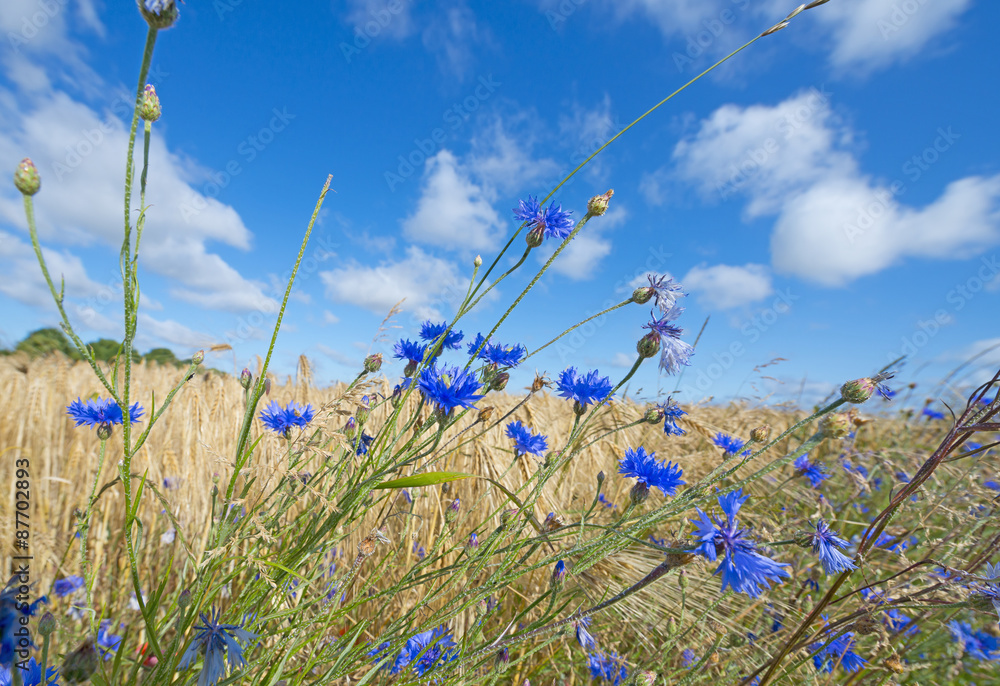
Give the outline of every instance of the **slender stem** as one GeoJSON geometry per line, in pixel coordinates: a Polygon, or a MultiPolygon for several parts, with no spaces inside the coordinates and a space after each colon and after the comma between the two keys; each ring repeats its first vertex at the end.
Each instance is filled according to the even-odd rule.
{"type": "Polygon", "coordinates": [[[622,307],[632,302],[632,297],[622,302],[593,315],[569,328],[551,340],[535,350],[524,358],[527,359],[540,352],[550,345],[554,343],[577,328],[597,318],[622,307]]]}

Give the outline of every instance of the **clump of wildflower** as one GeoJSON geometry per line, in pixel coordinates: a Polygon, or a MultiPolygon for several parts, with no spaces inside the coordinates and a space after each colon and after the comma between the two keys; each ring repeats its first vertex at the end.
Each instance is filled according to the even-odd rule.
{"type": "Polygon", "coordinates": [[[111,621],[106,619],[101,622],[97,636],[97,647],[103,656],[105,661],[112,659],[115,653],[120,647],[122,640],[121,636],[111,633],[110,629],[111,621]]]}
{"type": "Polygon", "coordinates": [[[624,457],[619,463],[619,473],[624,476],[637,478],[637,484],[643,484],[647,490],[654,487],[660,489],[664,496],[675,496],[678,487],[686,483],[681,479],[682,471],[680,467],[668,461],[664,462],[657,461],[653,452],[647,453],[641,445],[637,449],[627,448],[624,457]]]}
{"type": "Polygon", "coordinates": [[[561,205],[557,206],[550,204],[548,208],[543,210],[535,197],[529,196],[526,201],[521,199],[518,207],[513,210],[516,219],[525,223],[530,237],[534,233],[536,240],[545,237],[563,239],[567,238],[573,230],[574,224],[570,217],[573,211],[563,211],[561,205]]]}
{"type": "Polygon", "coordinates": [[[202,625],[195,625],[195,636],[185,651],[178,666],[180,670],[187,669],[194,661],[199,654],[204,656],[204,663],[198,679],[198,686],[211,686],[226,676],[226,662],[231,673],[247,665],[239,642],[248,643],[260,635],[244,628],[244,624],[220,624],[218,611],[213,607],[211,616],[201,613],[202,625]]]}
{"type": "Polygon", "coordinates": [[[741,592],[755,598],[761,594],[761,586],[769,588],[769,581],[780,582],[781,578],[791,576],[782,568],[788,565],[776,562],[758,552],[756,546],[747,536],[747,530],[739,528],[736,516],[743,504],[749,497],[742,494],[742,489],[717,498],[718,502],[726,517],[725,522],[710,517],[698,507],[699,520],[692,520],[698,529],[690,535],[697,537],[699,544],[695,551],[714,562],[722,552],[724,558],[714,574],[722,574],[722,591],[729,587],[736,592],[741,592]]]}
{"type": "Polygon", "coordinates": [[[688,366],[695,349],[679,338],[683,333],[683,329],[671,324],[683,312],[683,308],[675,304],[658,318],[651,311],[651,322],[643,326],[652,332],[646,336],[655,336],[659,338],[660,348],[660,369],[669,374],[679,373],[681,366],[688,366]]]}
{"type": "Polygon", "coordinates": [[[309,403],[303,407],[291,400],[284,409],[276,401],[272,401],[262,412],[259,417],[263,424],[269,429],[288,438],[290,432],[293,427],[305,428],[315,415],[315,411],[309,403]]]}
{"type": "Polygon", "coordinates": [[[694,651],[690,649],[685,649],[682,654],[682,663],[685,668],[690,668],[698,659],[694,651]]]}
{"type": "Polygon", "coordinates": [[[851,559],[836,549],[848,547],[848,542],[833,532],[823,520],[819,520],[816,524],[815,531],[806,534],[806,543],[812,547],[813,552],[818,554],[821,563],[826,573],[831,574],[852,570],[856,568],[851,559]]]}
{"type": "Polygon", "coordinates": [[[435,365],[424,369],[420,376],[418,387],[427,400],[434,403],[442,412],[446,414],[456,407],[470,408],[484,396],[476,392],[480,390],[481,385],[474,376],[461,368],[444,365],[439,366],[435,365]]]}
{"type": "Polygon", "coordinates": [[[713,443],[724,450],[727,456],[734,456],[742,450],[742,455],[750,455],[750,450],[743,450],[745,442],[738,438],[722,432],[718,432],[712,439],[713,443]]]}
{"type": "MultiPolygon", "coordinates": [[[[434,629],[419,633],[408,639],[399,653],[383,667],[393,674],[397,674],[409,667],[418,675],[422,677],[440,665],[458,659],[458,653],[455,649],[456,644],[449,628],[442,625],[434,629]]],[[[382,660],[384,651],[391,645],[388,641],[367,653],[378,661],[382,660]]]]}
{"type": "Polygon", "coordinates": [[[587,664],[593,678],[604,680],[609,682],[615,686],[625,683],[628,678],[628,673],[623,658],[614,652],[606,654],[598,650],[588,655],[587,664]]]}
{"type": "Polygon", "coordinates": [[[355,448],[356,455],[361,456],[366,455],[370,446],[374,439],[374,437],[362,431],[360,436],[357,437],[357,442],[355,448]]]}
{"type": "Polygon", "coordinates": [[[817,462],[813,462],[809,459],[808,452],[796,458],[793,464],[798,476],[804,476],[808,478],[813,488],[818,488],[823,481],[830,477],[829,473],[823,470],[821,465],[817,462]]]}
{"type": "Polygon", "coordinates": [[[816,670],[831,673],[837,664],[846,672],[853,673],[863,668],[867,661],[854,652],[855,641],[853,632],[847,632],[826,644],[816,643],[811,644],[809,650],[815,652],[813,659],[816,670]]]}
{"type": "Polygon", "coordinates": [[[547,436],[532,434],[529,428],[522,425],[520,421],[514,421],[507,425],[505,435],[515,441],[515,454],[520,456],[530,453],[540,456],[542,456],[547,449],[547,436]]]}
{"type": "Polygon", "coordinates": [[[600,402],[606,399],[611,393],[613,387],[608,377],[601,377],[598,370],[593,370],[581,376],[573,366],[560,373],[557,383],[558,395],[564,398],[571,399],[578,403],[582,409],[592,402],[600,402]]]}
{"type": "MultiPolygon", "coordinates": [[[[110,430],[111,426],[123,423],[123,414],[121,409],[114,400],[101,398],[91,399],[84,402],[79,398],[67,407],[67,413],[73,418],[76,426],[87,425],[110,430]]],[[[140,422],[144,409],[136,403],[131,406],[129,411],[130,423],[140,422]]]]}
{"type": "Polygon", "coordinates": [[[441,345],[441,349],[459,349],[461,340],[464,338],[464,333],[460,331],[450,330],[447,321],[436,324],[426,320],[421,326],[419,336],[422,340],[432,343],[444,336],[441,345]]]}

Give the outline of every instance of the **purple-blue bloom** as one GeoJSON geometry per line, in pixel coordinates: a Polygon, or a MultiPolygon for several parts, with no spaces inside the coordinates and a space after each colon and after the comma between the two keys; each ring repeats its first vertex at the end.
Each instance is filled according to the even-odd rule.
{"type": "Polygon", "coordinates": [[[433,323],[429,321],[425,321],[421,326],[419,336],[421,339],[430,343],[435,341],[447,332],[442,344],[442,349],[460,349],[460,341],[465,337],[463,332],[454,330],[448,331],[448,322],[444,321],[439,324],[433,323]]]}
{"type": "Polygon", "coordinates": [[[675,424],[678,419],[686,414],[673,399],[668,397],[665,402],[657,406],[663,413],[664,423],[663,427],[665,435],[682,435],[686,432],[675,424]]]}
{"type": "Polygon", "coordinates": [[[749,497],[742,494],[742,489],[717,498],[719,503],[727,521],[713,520],[698,507],[699,520],[692,520],[698,530],[691,534],[700,541],[695,551],[714,562],[722,552],[724,557],[714,574],[722,573],[722,591],[729,587],[736,592],[742,592],[756,599],[762,591],[761,586],[770,587],[768,581],[780,581],[782,577],[790,577],[789,573],[782,568],[788,565],[775,562],[758,552],[755,544],[747,538],[747,530],[738,528],[736,516],[742,505],[749,497]]]}
{"type": "Polygon", "coordinates": [[[670,462],[660,462],[655,459],[655,453],[647,453],[641,445],[637,449],[627,448],[624,457],[619,464],[619,473],[624,476],[637,478],[637,482],[651,488],[659,488],[665,497],[675,495],[678,487],[686,483],[681,479],[682,471],[680,467],[670,462]]]}
{"type": "Polygon", "coordinates": [[[163,15],[163,12],[172,8],[175,4],[175,0],[143,0],[143,5],[146,10],[159,16],[163,15]]]}
{"type": "Polygon", "coordinates": [[[997,637],[981,630],[973,631],[971,626],[968,622],[950,621],[948,626],[954,640],[962,645],[963,651],[979,660],[1000,660],[1000,642],[997,637]]]}
{"type": "Polygon", "coordinates": [[[435,365],[424,369],[420,376],[418,387],[427,400],[436,404],[438,408],[447,413],[456,407],[471,408],[476,401],[482,398],[483,394],[477,394],[481,386],[474,376],[461,368],[444,365],[439,366],[435,365]]]}
{"type": "Polygon", "coordinates": [[[361,435],[357,438],[357,442],[355,448],[356,455],[361,456],[367,454],[368,450],[374,439],[374,437],[362,431],[361,435]]]}
{"type": "Polygon", "coordinates": [[[303,428],[315,417],[315,411],[309,403],[303,407],[291,400],[284,409],[276,401],[272,401],[258,416],[265,426],[275,432],[286,436],[293,426],[303,428]]]}
{"type": "Polygon", "coordinates": [[[591,617],[583,617],[574,622],[576,639],[582,648],[588,650],[596,646],[596,641],[587,629],[591,622],[591,617]]]}
{"type": "Polygon", "coordinates": [[[818,488],[823,481],[831,476],[829,473],[823,470],[821,465],[817,462],[811,462],[807,453],[798,457],[794,462],[794,466],[799,475],[806,476],[809,480],[813,488],[818,488]]]}
{"type": "Polygon", "coordinates": [[[625,683],[628,678],[627,670],[624,663],[624,659],[614,652],[608,654],[598,651],[589,654],[587,663],[593,678],[601,679],[610,682],[615,686],[625,683]]]}
{"type": "MultiPolygon", "coordinates": [[[[743,449],[745,442],[738,438],[725,433],[720,432],[711,440],[715,445],[723,449],[727,455],[735,455],[743,449]]],[[[742,455],[750,455],[750,450],[743,450],[742,455]]]]}
{"type": "Polygon", "coordinates": [[[514,367],[522,361],[527,353],[526,348],[520,344],[508,345],[496,344],[484,341],[481,332],[475,340],[469,343],[467,347],[470,355],[476,354],[477,349],[479,351],[477,357],[499,367],[508,368],[514,367]]]}
{"type": "MultiPolygon", "coordinates": [[[[30,657],[25,663],[21,662],[16,663],[20,670],[21,682],[23,686],[42,686],[43,682],[41,674],[41,666],[34,657],[30,657]]],[[[51,665],[46,668],[46,678],[44,682],[47,686],[59,686],[56,680],[58,677],[58,669],[51,665]]],[[[12,683],[12,673],[13,665],[10,669],[4,668],[0,668],[0,686],[10,686],[12,683]]]]}
{"type": "MultiPolygon", "coordinates": [[[[112,659],[114,657],[113,653],[118,650],[122,641],[122,637],[110,632],[111,620],[106,619],[101,622],[98,632],[96,646],[104,657],[105,661],[112,659]]],[[[123,624],[120,628],[124,628],[123,624]]]]}
{"type": "Polygon", "coordinates": [[[210,619],[204,612],[200,616],[203,624],[195,626],[195,636],[185,651],[177,668],[183,670],[188,668],[200,653],[204,658],[204,663],[198,679],[198,686],[212,686],[226,675],[226,661],[231,672],[245,666],[246,662],[243,656],[243,649],[237,640],[248,643],[260,635],[245,629],[243,624],[219,624],[219,612],[213,607],[210,619]]]}
{"type": "MultiPolygon", "coordinates": [[[[123,414],[121,408],[111,399],[90,399],[84,402],[79,398],[67,407],[67,412],[74,420],[76,426],[86,425],[93,426],[123,424],[123,414]]],[[[139,422],[144,411],[136,402],[129,409],[130,423],[139,422]]]]}
{"type": "Polygon", "coordinates": [[[418,364],[423,360],[427,346],[407,339],[401,339],[394,344],[394,357],[398,359],[402,359],[418,364]]]}
{"type": "Polygon", "coordinates": [[[516,455],[523,455],[530,453],[540,456],[542,456],[547,449],[547,436],[539,435],[533,435],[528,427],[522,425],[520,421],[515,421],[508,424],[506,428],[506,436],[515,440],[515,451],[516,455]]]}
{"type": "Polygon", "coordinates": [[[82,588],[84,584],[84,579],[78,575],[71,575],[71,576],[56,580],[53,587],[53,592],[60,598],[69,595],[82,588]]]}
{"type": "Polygon", "coordinates": [[[48,599],[44,597],[40,598],[29,604],[23,602],[17,597],[21,587],[19,575],[13,575],[0,595],[0,668],[11,666],[14,661],[19,641],[25,637],[15,635],[15,632],[23,628],[22,617],[33,616],[39,603],[48,603],[48,599]]]}
{"type": "MultiPolygon", "coordinates": [[[[421,677],[425,675],[439,665],[457,659],[459,653],[453,648],[456,644],[448,628],[442,625],[432,630],[419,633],[408,639],[404,646],[394,659],[382,667],[389,670],[391,674],[397,674],[408,666],[421,677]]],[[[383,657],[382,653],[392,644],[385,642],[367,654],[378,661],[383,657]]]]}
{"type": "Polygon", "coordinates": [[[558,380],[556,384],[559,396],[579,402],[582,407],[594,402],[601,402],[610,395],[613,387],[608,377],[600,377],[598,369],[593,370],[584,375],[579,375],[573,366],[560,373],[558,380]]]}
{"type": "Polygon", "coordinates": [[[812,546],[813,552],[818,554],[821,563],[826,573],[831,574],[854,569],[856,568],[851,559],[839,552],[836,548],[844,548],[848,547],[848,542],[834,533],[823,520],[819,520],[816,525],[816,530],[811,535],[812,546]]]}
{"type": "Polygon", "coordinates": [[[946,418],[942,412],[930,409],[929,407],[924,407],[921,413],[929,419],[927,420],[938,420],[946,418]]]}
{"type": "Polygon", "coordinates": [[[653,297],[655,305],[663,312],[668,312],[675,304],[678,296],[684,296],[687,294],[682,291],[682,286],[671,278],[665,275],[657,276],[652,274],[648,274],[649,287],[653,292],[653,297]]]}
{"type": "Polygon", "coordinates": [[[651,321],[642,327],[649,329],[659,336],[661,346],[659,368],[669,374],[677,374],[682,366],[688,366],[694,350],[690,345],[679,339],[684,330],[669,323],[678,318],[684,309],[675,304],[658,319],[651,311],[651,321]]]}
{"type": "Polygon", "coordinates": [[[527,230],[538,229],[542,230],[545,236],[563,239],[569,236],[573,229],[574,225],[570,217],[573,211],[562,211],[561,205],[557,206],[550,204],[548,208],[543,210],[535,197],[529,195],[527,201],[519,199],[519,206],[513,210],[515,218],[526,223],[527,230]]]}
{"type": "Polygon", "coordinates": [[[684,668],[690,668],[698,659],[694,651],[690,649],[685,649],[682,654],[682,660],[684,668]]]}
{"type": "Polygon", "coordinates": [[[855,644],[853,632],[847,632],[824,645],[818,642],[810,645],[809,650],[817,652],[812,656],[816,670],[831,673],[837,664],[846,672],[852,673],[861,669],[868,662],[853,651],[855,644]]]}

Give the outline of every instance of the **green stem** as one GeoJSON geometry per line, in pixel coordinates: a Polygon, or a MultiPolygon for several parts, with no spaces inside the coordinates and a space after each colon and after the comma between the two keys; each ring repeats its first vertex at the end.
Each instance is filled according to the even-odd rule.
{"type": "Polygon", "coordinates": [[[611,312],[633,302],[631,297],[620,303],[606,309],[584,320],[569,328],[551,340],[535,350],[525,357],[525,360],[540,352],[550,345],[554,343],[577,328],[601,316],[611,312]]]}

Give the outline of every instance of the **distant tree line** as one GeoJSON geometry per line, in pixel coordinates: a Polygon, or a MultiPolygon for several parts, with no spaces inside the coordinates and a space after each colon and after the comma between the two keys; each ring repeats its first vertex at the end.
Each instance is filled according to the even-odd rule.
{"type": "MultiPolygon", "coordinates": [[[[14,350],[0,349],[0,354],[9,355],[15,352],[23,352],[33,359],[57,352],[61,353],[74,360],[81,360],[80,354],[60,329],[51,327],[33,331],[15,345],[14,350]]],[[[189,365],[191,359],[181,360],[168,348],[153,348],[143,355],[134,350],[132,351],[133,362],[153,362],[181,367],[189,365]]],[[[93,351],[96,359],[103,361],[113,361],[119,353],[121,343],[111,339],[101,338],[87,344],[93,351]]]]}

